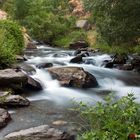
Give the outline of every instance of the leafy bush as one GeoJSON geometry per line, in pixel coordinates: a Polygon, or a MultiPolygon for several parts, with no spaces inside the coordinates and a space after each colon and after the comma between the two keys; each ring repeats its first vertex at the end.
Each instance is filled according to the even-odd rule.
{"type": "Polygon", "coordinates": [[[95,21],[97,28],[103,39],[110,45],[116,45],[125,44],[127,47],[127,44],[131,45],[135,45],[135,43],[139,37],[140,35],[140,15],[138,14],[140,11],[140,1],[138,0],[120,0],[116,1],[110,0],[83,0],[85,3],[86,8],[92,12],[93,13],[93,17],[95,21]]]}
{"type": "Polygon", "coordinates": [[[78,31],[73,31],[66,34],[68,35],[64,36],[61,36],[55,39],[53,43],[54,44],[57,46],[64,47],[66,47],[66,49],[69,45],[71,43],[78,40],[87,40],[87,36],[85,32],[86,31],[80,30],[76,30],[78,31]]]}
{"type": "Polygon", "coordinates": [[[140,104],[136,103],[133,94],[128,94],[128,96],[124,97],[123,97],[117,101],[116,101],[110,96],[107,97],[105,103],[99,102],[94,106],[88,106],[82,103],[80,104],[80,108],[77,108],[78,111],[80,111],[82,118],[87,121],[88,125],[88,128],[86,132],[84,132],[80,137],[79,135],[79,140],[116,140],[120,139],[124,140],[127,139],[127,138],[130,133],[134,133],[139,134],[140,132],[140,104]]]}
{"type": "Polygon", "coordinates": [[[12,46],[13,48],[12,43],[13,45],[12,40],[6,39],[5,40],[6,36],[6,31],[2,29],[0,29],[0,69],[3,69],[8,67],[15,62],[15,53],[13,49],[12,50],[12,46]]]}
{"type": "Polygon", "coordinates": [[[11,47],[12,50],[16,52],[14,53],[21,53],[24,47],[24,38],[21,30],[20,29],[19,25],[16,23],[12,21],[8,20],[0,20],[0,29],[3,29],[5,32],[4,40],[3,42],[3,46],[7,47],[11,47]]]}

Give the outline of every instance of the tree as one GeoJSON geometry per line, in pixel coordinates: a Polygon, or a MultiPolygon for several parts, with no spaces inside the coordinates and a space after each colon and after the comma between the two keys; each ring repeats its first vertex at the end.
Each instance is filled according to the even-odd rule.
{"type": "Polygon", "coordinates": [[[86,9],[92,12],[93,18],[94,18],[97,29],[99,32],[102,38],[110,45],[116,45],[125,44],[134,45],[134,44],[140,36],[140,0],[84,0],[85,5],[86,9]]]}

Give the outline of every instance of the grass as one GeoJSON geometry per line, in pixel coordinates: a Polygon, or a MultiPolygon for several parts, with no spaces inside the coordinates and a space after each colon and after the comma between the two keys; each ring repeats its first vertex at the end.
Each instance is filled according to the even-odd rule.
{"type": "Polygon", "coordinates": [[[54,39],[56,40],[52,43],[59,47],[61,47],[68,48],[70,43],[71,43],[78,40],[87,40],[87,35],[85,31],[81,30],[74,30],[76,31],[72,31],[67,34],[63,36],[59,36],[58,38],[54,39]]]}

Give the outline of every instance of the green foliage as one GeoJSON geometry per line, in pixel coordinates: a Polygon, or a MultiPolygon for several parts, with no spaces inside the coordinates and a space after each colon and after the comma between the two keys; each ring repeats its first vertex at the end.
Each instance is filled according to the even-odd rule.
{"type": "Polygon", "coordinates": [[[116,101],[110,96],[107,97],[105,103],[99,102],[94,106],[88,106],[82,103],[80,103],[80,108],[77,108],[77,111],[80,111],[81,115],[82,118],[87,121],[89,128],[88,126],[89,129],[80,136],[79,135],[79,140],[119,140],[123,139],[122,140],[128,139],[127,138],[130,133],[134,133],[139,134],[140,132],[140,127],[139,129],[140,123],[140,104],[136,103],[133,94],[128,94],[128,96],[124,97],[123,97],[117,101],[116,101]]]}
{"type": "Polygon", "coordinates": [[[23,0],[13,0],[12,4],[11,1],[12,0],[7,0],[3,6],[3,8],[10,14],[12,18],[17,20],[22,26],[26,27],[28,31],[30,36],[35,39],[40,41],[40,40],[45,42],[50,43],[54,42],[60,38],[61,38],[65,37],[67,33],[72,32],[75,23],[75,19],[74,17],[69,15],[70,11],[69,3],[68,5],[69,0],[23,0]],[[9,9],[5,8],[4,7],[9,7],[9,9]],[[11,9],[13,12],[10,13],[11,9]]]}
{"type": "Polygon", "coordinates": [[[53,44],[57,45],[55,46],[59,46],[63,47],[68,48],[69,44],[75,41],[80,40],[86,40],[87,39],[87,35],[86,35],[85,31],[81,30],[79,30],[70,32],[65,36],[61,36],[59,37],[55,40],[54,40],[53,44]]]}
{"type": "Polygon", "coordinates": [[[21,30],[20,29],[19,25],[12,21],[6,20],[0,20],[0,29],[4,30],[5,34],[4,32],[5,36],[3,37],[4,39],[2,46],[7,47],[7,51],[8,49],[9,48],[16,53],[21,53],[24,47],[24,38],[21,30]]]}
{"type": "Polygon", "coordinates": [[[135,45],[135,43],[140,36],[140,14],[139,16],[140,10],[140,1],[138,0],[120,0],[116,1],[112,0],[84,0],[86,8],[93,13],[93,17],[95,21],[97,28],[103,39],[110,45],[118,45],[123,44],[127,46],[127,44],[131,45],[135,45]]]}
{"type": "Polygon", "coordinates": [[[10,66],[11,66],[11,64],[15,62],[15,53],[12,48],[11,46],[12,44],[12,39],[11,41],[4,38],[6,38],[6,31],[2,29],[0,29],[0,69],[6,68],[10,66]]]}

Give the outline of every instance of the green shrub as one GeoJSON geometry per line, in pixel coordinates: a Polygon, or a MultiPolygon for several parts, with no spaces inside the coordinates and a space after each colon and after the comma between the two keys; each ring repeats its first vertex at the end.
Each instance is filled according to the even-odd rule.
{"type": "Polygon", "coordinates": [[[6,38],[6,30],[0,29],[0,69],[3,69],[8,67],[15,62],[15,52],[12,48],[14,47],[11,45],[15,44],[11,41],[13,40],[7,39],[6,38]]]}
{"type": "Polygon", "coordinates": [[[78,31],[73,31],[68,33],[65,35],[63,35],[55,39],[53,43],[54,44],[57,46],[63,47],[67,48],[69,45],[71,43],[78,40],[87,40],[87,36],[85,31],[81,30],[76,30],[78,31]]]}
{"type": "Polygon", "coordinates": [[[78,112],[79,110],[81,114],[81,116],[88,124],[88,128],[80,137],[79,135],[79,140],[123,140],[127,139],[127,138],[130,133],[134,133],[139,134],[140,132],[140,104],[136,103],[133,94],[128,94],[128,96],[124,97],[123,97],[117,101],[116,101],[110,96],[107,97],[105,103],[99,102],[94,106],[88,106],[82,103],[80,104],[80,108],[77,108],[78,112]]]}
{"type": "Polygon", "coordinates": [[[3,46],[7,47],[11,47],[12,50],[16,52],[14,53],[21,53],[24,47],[24,39],[21,29],[20,31],[20,26],[16,23],[12,21],[8,20],[0,20],[0,29],[1,29],[5,30],[5,34],[3,44],[4,42],[3,46]]]}

